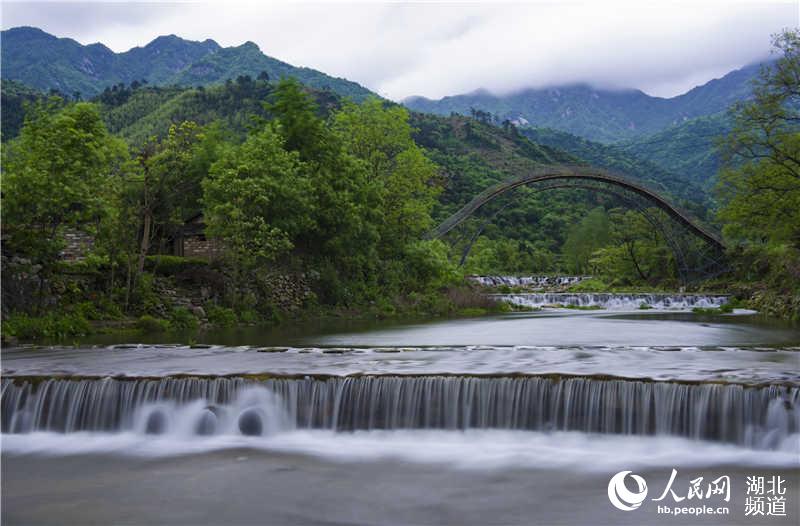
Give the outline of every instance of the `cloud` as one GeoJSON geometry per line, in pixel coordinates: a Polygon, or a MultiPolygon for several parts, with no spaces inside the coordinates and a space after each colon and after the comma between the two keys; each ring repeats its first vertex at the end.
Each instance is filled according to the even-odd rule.
{"type": "MultiPolygon", "coordinates": [[[[119,30],[132,35],[138,30],[165,16],[171,16],[180,5],[174,3],[106,2],[23,1],[3,2],[2,20],[4,29],[22,25],[39,27],[55,35],[75,38],[85,44],[101,41],[93,35],[111,34],[119,30]]],[[[137,41],[127,45],[126,49],[146,42],[137,41]]]]}
{"type": "Polygon", "coordinates": [[[434,98],[485,88],[499,94],[530,87],[580,82],[611,88],[638,88],[653,95],[672,96],[743,65],[766,58],[770,50],[770,35],[786,27],[800,26],[796,1],[746,3],[708,1],[684,2],[637,2],[431,3],[342,3],[184,2],[162,3],[130,2],[103,3],[89,2],[75,3],[7,2],[3,4],[3,28],[30,24],[60,36],[68,36],[84,43],[100,41],[119,52],[146,43],[159,35],[172,33],[195,40],[214,39],[223,45],[237,45],[248,40],[256,42],[265,53],[288,62],[354,80],[396,101],[415,94],[434,98]]]}

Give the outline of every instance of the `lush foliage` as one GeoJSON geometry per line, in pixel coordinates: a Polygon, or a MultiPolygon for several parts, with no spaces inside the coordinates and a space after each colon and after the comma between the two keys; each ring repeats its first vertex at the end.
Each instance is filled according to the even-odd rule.
{"type": "Polygon", "coordinates": [[[348,104],[326,121],[319,116],[316,102],[293,80],[280,83],[266,109],[273,118],[251,133],[243,144],[227,149],[204,181],[206,219],[209,233],[225,242],[231,262],[241,279],[253,271],[281,260],[285,266],[317,269],[324,284],[320,291],[323,302],[352,303],[372,298],[377,294],[425,288],[438,275],[428,269],[415,273],[426,278],[418,283],[409,283],[398,268],[404,265],[414,266],[416,258],[402,259],[432,221],[430,214],[437,192],[435,167],[412,139],[406,111],[398,107],[385,107],[379,99],[370,99],[361,105],[348,104]],[[380,271],[397,268],[397,273],[380,271]]]}
{"type": "MultiPolygon", "coordinates": [[[[670,128],[668,132],[660,132],[658,136],[641,139],[641,144],[652,146],[654,152],[633,150],[627,146],[603,144],[564,132],[552,129],[526,127],[521,129],[522,134],[539,144],[546,145],[566,151],[593,166],[605,168],[615,173],[643,182],[660,194],[670,196],[700,217],[704,216],[710,205],[709,200],[705,198],[702,184],[710,178],[716,170],[712,169],[698,172],[694,164],[696,160],[677,155],[685,152],[685,145],[668,142],[682,140],[680,135],[675,135],[675,129],[670,128]],[[673,158],[681,158],[687,165],[676,165],[668,161],[673,158]],[[669,151],[673,144],[677,152],[669,151]]],[[[709,150],[713,147],[715,135],[709,135],[703,143],[697,146],[710,156],[709,150]]]]}
{"type": "MultiPolygon", "coordinates": [[[[674,256],[660,231],[649,222],[660,210],[622,210],[619,197],[577,189],[519,189],[487,205],[466,223],[466,235],[423,241],[426,232],[491,185],[547,164],[588,163],[603,166],[656,186],[703,212],[709,206],[696,185],[614,147],[548,129],[522,129],[483,110],[471,111],[472,116],[411,114],[403,107],[369,96],[358,104],[292,80],[272,81],[268,73],[256,79],[245,75],[210,88],[159,87],[141,82],[114,85],[89,103],[37,96],[11,83],[12,128],[24,113],[24,125],[3,151],[3,211],[5,252],[14,258],[14,272],[4,273],[4,291],[17,298],[39,291],[39,305],[24,305],[3,322],[8,335],[66,337],[87,331],[88,321],[133,317],[141,330],[194,329],[201,323],[229,326],[335,309],[389,316],[403,312],[476,314],[493,307],[458,282],[463,274],[565,272],[598,276],[583,286],[596,290],[677,285],[674,256]],[[222,259],[212,262],[170,255],[188,225],[223,246],[222,259]],[[75,230],[94,236],[90,257],[78,263],[59,262],[65,234],[75,230]]],[[[752,100],[737,106],[726,118],[734,127],[720,157],[728,162],[720,188],[725,233],[735,246],[744,241],[746,248],[732,256],[743,281],[755,282],[745,271],[748,261],[771,276],[752,292],[769,309],[797,292],[784,284],[797,274],[800,215],[798,179],[798,77],[796,33],[786,33],[777,40],[784,57],[761,75],[752,100]]],[[[251,56],[250,46],[245,53],[207,51],[195,75],[240,71],[236,56],[251,56]]],[[[183,44],[169,38],[156,46],[171,50],[159,64],[168,68],[183,44]]],[[[726,99],[738,92],[733,81],[714,87],[707,97],[726,99]]],[[[691,133],[702,118],[672,129],[691,133]]]]}
{"type": "Polygon", "coordinates": [[[84,46],[71,39],[61,39],[35,28],[19,27],[2,31],[2,77],[20,82],[43,91],[55,89],[72,98],[88,98],[103,93],[104,88],[146,80],[151,84],[165,86],[174,85],[193,86],[219,83],[242,76],[269,78],[276,80],[288,77],[298,78],[305,84],[318,88],[327,88],[341,95],[361,100],[370,94],[368,90],[353,82],[329,76],[313,69],[295,67],[265,55],[251,41],[238,47],[222,48],[210,38],[202,42],[188,41],[172,35],[159,37],[143,47],[137,47],[123,53],[115,53],[103,45],[84,46]]]}
{"type": "Polygon", "coordinates": [[[566,268],[572,274],[588,274],[590,270],[590,257],[594,252],[609,243],[611,225],[607,213],[601,208],[596,208],[591,211],[578,222],[569,228],[568,235],[563,247],[566,268]]]}
{"type": "Polygon", "coordinates": [[[705,192],[717,182],[717,174],[721,166],[721,159],[716,146],[718,141],[730,132],[730,123],[725,112],[694,118],[667,128],[651,135],[616,145],[616,149],[643,161],[648,162],[679,176],[691,183],[692,191],[696,191],[699,186],[705,192]]]}
{"type": "Polygon", "coordinates": [[[69,337],[88,335],[91,331],[88,321],[82,316],[78,314],[66,314],[48,313],[41,316],[33,316],[23,313],[17,313],[3,320],[2,330],[6,337],[15,337],[23,340],[42,339],[63,339],[69,337]]]}
{"type": "Polygon", "coordinates": [[[17,136],[24,122],[27,107],[38,102],[43,102],[46,98],[44,94],[20,83],[3,78],[0,82],[2,86],[1,91],[1,98],[2,109],[0,129],[2,132],[2,138],[3,142],[17,136]]]}
{"type": "Polygon", "coordinates": [[[3,216],[8,245],[16,252],[26,256],[49,268],[55,265],[64,246],[63,236],[67,230],[88,230],[98,234],[107,225],[104,220],[110,213],[109,202],[116,188],[118,179],[126,169],[127,149],[121,141],[108,134],[95,105],[79,103],[62,109],[45,105],[37,106],[29,115],[19,137],[4,148],[3,177],[3,216]]]}
{"type": "Polygon", "coordinates": [[[762,243],[787,243],[800,248],[800,32],[788,31],[776,36],[775,47],[783,53],[773,68],[763,70],[760,77],[754,84],[752,100],[735,105],[731,112],[733,131],[722,145],[727,165],[721,174],[719,190],[724,203],[720,216],[725,222],[725,232],[731,239],[762,243]]]}
{"type": "MultiPolygon", "coordinates": [[[[603,247],[593,252],[590,258],[590,266],[593,273],[600,276],[613,285],[628,285],[668,283],[676,278],[672,251],[667,246],[660,232],[639,212],[615,209],[610,211],[609,229],[610,241],[603,247]]],[[[658,212],[652,209],[649,214],[653,215],[658,212]]]]}

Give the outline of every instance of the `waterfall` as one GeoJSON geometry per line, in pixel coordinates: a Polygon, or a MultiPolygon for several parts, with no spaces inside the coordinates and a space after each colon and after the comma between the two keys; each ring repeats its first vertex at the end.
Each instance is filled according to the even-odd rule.
{"type": "Polygon", "coordinates": [[[773,449],[800,428],[800,388],[781,386],[748,387],[734,384],[697,384],[606,379],[519,376],[495,377],[443,376],[359,376],[355,377],[247,378],[77,379],[49,379],[5,378],[0,391],[3,433],[102,431],[174,432],[201,434],[240,433],[257,435],[297,428],[320,428],[338,431],[388,429],[447,429],[494,428],[524,430],[556,430],[639,435],[671,435],[773,449]]]}
{"type": "Polygon", "coordinates": [[[593,307],[614,310],[635,310],[643,308],[649,308],[661,310],[685,310],[697,307],[704,308],[718,308],[728,301],[728,296],[719,295],[661,294],[575,293],[528,293],[526,294],[493,294],[492,297],[518,305],[529,307],[543,307],[557,305],[579,307],[593,307]]]}
{"type": "Polygon", "coordinates": [[[467,279],[483,286],[495,288],[500,286],[517,287],[538,288],[573,285],[591,277],[589,276],[554,276],[538,275],[536,276],[469,276],[467,279]]]}

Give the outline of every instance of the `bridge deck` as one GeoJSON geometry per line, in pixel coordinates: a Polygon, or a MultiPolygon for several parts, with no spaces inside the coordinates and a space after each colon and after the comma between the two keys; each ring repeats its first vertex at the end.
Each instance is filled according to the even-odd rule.
{"type": "Polygon", "coordinates": [[[566,180],[586,180],[603,182],[626,189],[644,197],[699,237],[710,243],[724,249],[724,243],[720,237],[700,224],[686,212],[681,210],[654,191],[647,188],[641,184],[610,173],[602,169],[589,167],[553,166],[546,166],[535,170],[531,173],[521,177],[499,183],[488,188],[479,194],[458,211],[444,221],[427,235],[428,239],[441,237],[464,221],[483,205],[504,193],[521,186],[543,181],[547,181],[559,179],[566,180]]]}

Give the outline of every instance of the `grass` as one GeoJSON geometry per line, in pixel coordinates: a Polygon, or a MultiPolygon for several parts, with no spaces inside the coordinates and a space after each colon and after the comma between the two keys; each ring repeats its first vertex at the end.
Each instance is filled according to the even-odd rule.
{"type": "Polygon", "coordinates": [[[602,310],[605,308],[598,305],[583,305],[561,304],[555,305],[560,308],[575,310],[591,311],[592,310],[602,310]]]}
{"type": "Polygon", "coordinates": [[[599,305],[572,305],[568,303],[555,303],[551,305],[545,305],[548,307],[555,309],[585,310],[603,310],[603,307],[599,305]]]}
{"type": "Polygon", "coordinates": [[[597,292],[601,293],[610,291],[610,286],[599,279],[595,278],[590,278],[577,283],[571,286],[567,290],[570,292],[574,292],[579,293],[584,292],[588,293],[597,292]]]}
{"type": "Polygon", "coordinates": [[[145,333],[165,332],[170,329],[170,324],[168,320],[161,319],[148,315],[143,315],[136,321],[136,328],[145,333]]]}
{"type": "Polygon", "coordinates": [[[209,323],[218,327],[232,327],[238,324],[239,320],[237,314],[233,309],[216,305],[208,305],[205,310],[209,323]]]}
{"type": "Polygon", "coordinates": [[[52,339],[61,339],[69,337],[89,335],[92,331],[88,320],[79,313],[50,313],[44,316],[36,317],[25,314],[14,314],[3,320],[2,327],[3,336],[17,338],[23,340],[52,339]]]}
{"type": "Polygon", "coordinates": [[[515,312],[538,312],[543,310],[542,307],[515,304],[511,303],[505,303],[510,306],[510,311],[515,312]]]}
{"type": "Polygon", "coordinates": [[[732,313],[735,307],[733,303],[726,303],[717,308],[708,308],[696,307],[692,309],[692,312],[696,314],[725,314],[732,313]]]}

